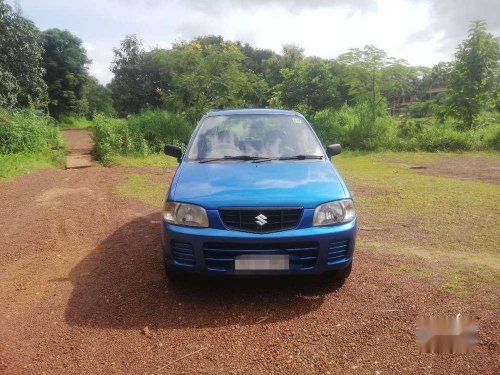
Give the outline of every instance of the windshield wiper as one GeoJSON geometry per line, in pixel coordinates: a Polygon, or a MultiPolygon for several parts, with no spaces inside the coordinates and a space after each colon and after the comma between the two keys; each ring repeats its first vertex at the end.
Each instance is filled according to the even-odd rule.
{"type": "Polygon", "coordinates": [[[216,158],[208,158],[196,160],[200,163],[206,163],[216,161],[234,160],[249,161],[261,161],[270,160],[269,158],[265,157],[254,156],[246,155],[239,155],[235,156],[227,156],[216,158]]]}
{"type": "Polygon", "coordinates": [[[317,160],[323,159],[323,156],[319,155],[306,155],[300,154],[302,155],[286,156],[274,158],[263,158],[259,160],[253,161],[256,163],[273,160],[298,160],[315,159],[319,159],[317,160]]]}

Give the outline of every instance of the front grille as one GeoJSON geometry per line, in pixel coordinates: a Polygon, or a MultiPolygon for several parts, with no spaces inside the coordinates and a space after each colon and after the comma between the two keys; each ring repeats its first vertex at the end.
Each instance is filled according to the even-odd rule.
{"type": "Polygon", "coordinates": [[[206,267],[213,271],[218,271],[225,272],[234,270],[235,257],[241,255],[263,255],[288,254],[290,262],[290,270],[304,270],[313,269],[317,262],[319,246],[317,242],[274,243],[219,243],[212,242],[203,244],[203,250],[206,267]]]}
{"type": "Polygon", "coordinates": [[[349,244],[349,240],[342,240],[340,241],[332,241],[329,246],[327,262],[330,264],[336,263],[342,260],[347,257],[347,253],[349,244]]]}
{"type": "Polygon", "coordinates": [[[258,233],[267,233],[295,228],[299,223],[303,210],[302,208],[225,208],[219,210],[224,225],[228,228],[242,231],[258,233]],[[262,225],[258,224],[259,220],[262,225]]]}
{"type": "Polygon", "coordinates": [[[171,240],[171,252],[173,258],[176,262],[188,265],[195,265],[195,258],[192,244],[188,242],[179,241],[175,240],[171,240]]]}

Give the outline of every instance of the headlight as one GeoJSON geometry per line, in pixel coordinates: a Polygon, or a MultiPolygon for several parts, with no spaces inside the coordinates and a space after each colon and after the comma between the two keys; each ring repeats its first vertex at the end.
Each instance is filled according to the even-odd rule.
{"type": "Polygon", "coordinates": [[[205,209],[199,206],[190,204],[173,202],[169,202],[167,201],[164,206],[163,217],[165,221],[172,224],[196,227],[208,227],[208,219],[207,214],[205,209]]]}
{"type": "Polygon", "coordinates": [[[350,199],[345,199],[343,200],[333,201],[320,205],[315,209],[313,221],[313,226],[323,226],[344,223],[351,221],[355,218],[355,211],[353,201],[350,199]]]}

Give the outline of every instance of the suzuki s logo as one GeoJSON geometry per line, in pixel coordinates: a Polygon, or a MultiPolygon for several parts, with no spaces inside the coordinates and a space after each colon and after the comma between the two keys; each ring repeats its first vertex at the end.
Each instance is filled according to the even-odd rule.
{"type": "Polygon", "coordinates": [[[256,219],[255,223],[259,224],[261,227],[266,224],[267,224],[267,217],[261,213],[257,216],[254,218],[256,219]]]}

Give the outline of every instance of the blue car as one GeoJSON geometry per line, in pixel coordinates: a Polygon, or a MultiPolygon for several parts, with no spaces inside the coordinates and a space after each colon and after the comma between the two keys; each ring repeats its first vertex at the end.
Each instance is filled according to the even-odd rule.
{"type": "Polygon", "coordinates": [[[339,144],[327,146],[325,150],[307,120],[299,113],[292,111],[265,109],[243,109],[210,112],[200,120],[184,153],[175,145],[165,145],[165,154],[178,158],[180,164],[172,181],[164,206],[162,222],[162,245],[166,270],[169,278],[175,279],[187,273],[210,275],[252,275],[275,274],[319,275],[326,273],[340,280],[347,278],[351,272],[356,233],[356,215],[351,195],[344,181],[330,161],[331,157],[342,152],[339,144]]]}

